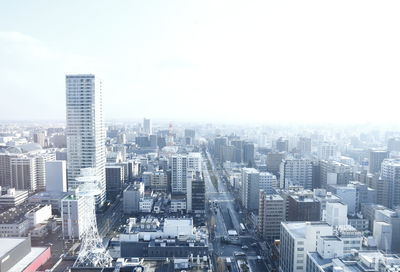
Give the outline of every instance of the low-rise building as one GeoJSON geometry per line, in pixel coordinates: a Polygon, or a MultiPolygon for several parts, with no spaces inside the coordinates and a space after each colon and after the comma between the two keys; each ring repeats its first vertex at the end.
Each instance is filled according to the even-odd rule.
{"type": "Polygon", "coordinates": [[[8,189],[6,194],[0,196],[0,207],[15,207],[22,204],[23,203],[28,199],[28,191],[26,190],[16,190],[13,188],[9,189],[8,189]]]}
{"type": "Polygon", "coordinates": [[[359,272],[381,272],[398,271],[400,264],[400,260],[399,256],[392,254],[386,254],[380,251],[373,250],[369,251],[355,251],[351,254],[347,255],[333,257],[329,256],[325,257],[323,252],[309,252],[307,255],[307,272],[348,272],[356,271],[359,272]]]}

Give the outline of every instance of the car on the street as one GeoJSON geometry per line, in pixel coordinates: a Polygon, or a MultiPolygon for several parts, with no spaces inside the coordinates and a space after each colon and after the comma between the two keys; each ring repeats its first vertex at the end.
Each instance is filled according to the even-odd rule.
{"type": "Polygon", "coordinates": [[[245,250],[249,249],[250,248],[246,245],[243,245],[241,248],[245,250]]]}

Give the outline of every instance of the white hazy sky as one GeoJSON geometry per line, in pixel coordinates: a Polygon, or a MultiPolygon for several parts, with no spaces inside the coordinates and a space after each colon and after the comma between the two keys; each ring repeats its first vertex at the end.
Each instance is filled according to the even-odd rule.
{"type": "Polygon", "coordinates": [[[221,1],[217,0],[181,1],[117,1],[39,0],[33,1],[5,0],[0,2],[0,119],[63,119],[65,115],[65,73],[93,73],[101,75],[104,83],[104,106],[107,119],[149,117],[153,118],[210,121],[273,122],[287,121],[316,122],[353,122],[378,121],[395,122],[399,119],[400,99],[400,1],[355,1],[349,0],[319,1],[221,1]]]}

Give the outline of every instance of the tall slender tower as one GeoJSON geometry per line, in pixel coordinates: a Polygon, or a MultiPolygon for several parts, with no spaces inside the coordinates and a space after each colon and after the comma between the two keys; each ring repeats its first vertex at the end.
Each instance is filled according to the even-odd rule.
{"type": "Polygon", "coordinates": [[[80,170],[84,168],[95,168],[95,174],[99,179],[100,192],[96,199],[96,205],[101,206],[104,204],[106,187],[105,178],[105,133],[103,112],[102,99],[102,82],[92,74],[82,74],[78,75],[66,75],[66,107],[67,117],[66,115],[67,125],[66,133],[67,139],[67,158],[68,190],[75,190],[80,184],[75,178],[80,175],[80,170]]]}

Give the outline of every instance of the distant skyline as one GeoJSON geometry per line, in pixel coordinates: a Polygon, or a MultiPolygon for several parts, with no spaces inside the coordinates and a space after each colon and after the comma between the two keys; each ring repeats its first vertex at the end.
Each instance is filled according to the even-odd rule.
{"type": "Polygon", "coordinates": [[[396,1],[191,1],[27,1],[18,0],[0,2],[0,120],[65,120],[65,74],[92,73],[103,78],[105,120],[139,120],[145,117],[162,120],[255,123],[299,122],[304,123],[365,123],[395,123],[399,118],[400,64],[400,16],[400,3],[396,1]]]}

